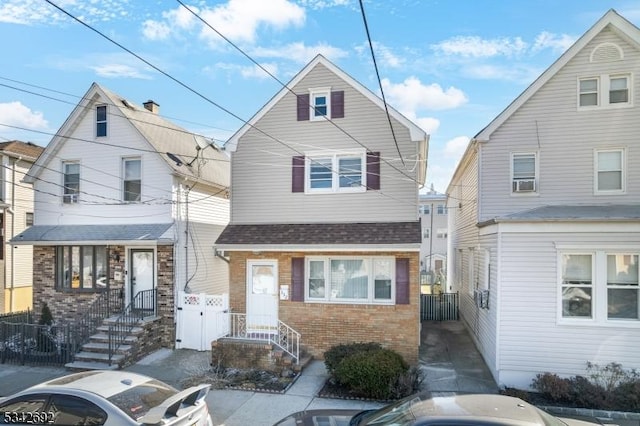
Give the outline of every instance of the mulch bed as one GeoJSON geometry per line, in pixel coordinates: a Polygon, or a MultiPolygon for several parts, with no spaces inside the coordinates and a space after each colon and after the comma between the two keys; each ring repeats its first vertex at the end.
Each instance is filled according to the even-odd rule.
{"type": "Polygon", "coordinates": [[[279,375],[269,371],[252,369],[247,370],[232,368],[228,368],[219,371],[211,369],[197,375],[189,377],[182,381],[181,385],[185,388],[203,383],[210,383],[213,389],[233,389],[273,393],[284,393],[295,381],[299,375],[292,372],[284,375],[279,375]]]}

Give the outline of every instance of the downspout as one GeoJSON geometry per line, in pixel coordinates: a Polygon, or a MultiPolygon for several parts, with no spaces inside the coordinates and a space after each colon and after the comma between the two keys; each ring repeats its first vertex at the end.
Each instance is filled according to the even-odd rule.
{"type": "Polygon", "coordinates": [[[189,286],[189,262],[188,257],[189,235],[189,190],[188,185],[185,190],[185,229],[184,233],[185,237],[185,247],[184,245],[185,253],[185,282],[184,291],[188,293],[189,291],[188,284],[189,286]]]}

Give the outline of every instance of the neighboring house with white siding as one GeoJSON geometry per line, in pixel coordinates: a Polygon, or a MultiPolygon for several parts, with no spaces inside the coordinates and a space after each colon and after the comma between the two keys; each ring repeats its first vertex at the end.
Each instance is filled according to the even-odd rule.
{"type": "Polygon", "coordinates": [[[640,30],[611,9],[510,105],[471,140],[448,187],[449,223],[448,285],[461,293],[461,315],[499,385],[527,388],[537,373],[550,372],[564,376],[585,375],[587,361],[603,365],[616,361],[626,368],[640,369],[640,291],[638,269],[640,250],[640,63],[640,30]]]}
{"type": "Polygon", "coordinates": [[[150,101],[138,106],[94,82],[23,180],[35,187],[35,220],[34,225],[12,239],[12,243],[21,248],[33,247],[34,273],[34,309],[37,315],[46,301],[56,319],[66,322],[79,318],[101,294],[115,290],[127,306],[144,290],[156,295],[153,308],[162,323],[162,345],[172,347],[175,342],[175,302],[178,292],[221,294],[228,291],[228,263],[214,255],[213,243],[229,220],[229,157],[210,140],[182,129],[159,115],[157,103],[150,101]]]}
{"type": "Polygon", "coordinates": [[[30,246],[18,247],[8,243],[11,238],[33,224],[34,216],[34,198],[32,185],[20,182],[44,149],[30,142],[12,141],[0,142],[0,204],[0,289],[0,313],[22,311],[32,308],[32,252],[30,246]]]}
{"type": "Polygon", "coordinates": [[[419,212],[422,230],[422,241],[420,251],[421,293],[430,294],[436,291],[446,291],[445,285],[448,232],[448,222],[446,205],[447,201],[446,194],[437,192],[432,186],[428,192],[419,194],[419,212]],[[439,285],[438,290],[434,289],[433,285],[439,285]]]}
{"type": "Polygon", "coordinates": [[[308,64],[247,123],[226,143],[231,151],[232,173],[231,221],[216,242],[217,248],[226,252],[230,260],[230,306],[235,315],[246,316],[247,327],[280,334],[278,323],[299,332],[302,344],[315,356],[322,357],[325,350],[335,345],[350,342],[375,341],[398,351],[410,363],[417,362],[419,339],[419,272],[420,224],[418,218],[418,191],[425,179],[428,135],[391,107],[387,118],[382,100],[320,54],[308,64]]]}

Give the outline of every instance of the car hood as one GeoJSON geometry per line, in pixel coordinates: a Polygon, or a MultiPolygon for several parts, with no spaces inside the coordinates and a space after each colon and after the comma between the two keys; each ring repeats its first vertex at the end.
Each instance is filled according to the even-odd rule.
{"type": "Polygon", "coordinates": [[[348,426],[350,421],[353,416],[363,411],[361,410],[333,409],[320,409],[316,410],[308,410],[294,413],[284,418],[273,426],[314,426],[320,424],[329,424],[337,426],[348,426]]]}
{"type": "Polygon", "coordinates": [[[567,417],[555,416],[560,420],[569,426],[587,426],[602,425],[606,424],[594,417],[578,416],[571,417],[567,417]]]}

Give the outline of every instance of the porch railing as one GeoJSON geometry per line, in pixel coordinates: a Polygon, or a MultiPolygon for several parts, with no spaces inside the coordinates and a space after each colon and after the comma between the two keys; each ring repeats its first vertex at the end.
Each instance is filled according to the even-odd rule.
{"type": "Polygon", "coordinates": [[[131,333],[131,332],[146,316],[154,316],[156,313],[156,289],[151,289],[138,292],[130,303],[123,309],[121,314],[109,325],[108,336],[108,362],[110,366],[113,361],[113,357],[117,351],[131,333]]]}
{"type": "Polygon", "coordinates": [[[123,293],[122,289],[110,289],[102,292],[85,311],[83,315],[76,321],[71,323],[75,328],[74,336],[76,340],[74,344],[76,351],[79,351],[83,344],[89,342],[91,336],[96,333],[99,326],[103,324],[103,320],[117,313],[121,312],[124,305],[123,293]]]}
{"type": "Polygon", "coordinates": [[[265,341],[274,344],[294,358],[296,365],[299,361],[300,355],[300,334],[285,323],[270,316],[264,315],[249,315],[241,313],[229,313],[229,334],[225,337],[235,339],[243,339],[265,341]]]}
{"type": "Polygon", "coordinates": [[[8,313],[0,314],[0,322],[17,323],[32,323],[33,319],[32,311],[28,309],[24,311],[12,312],[8,313]]]}

